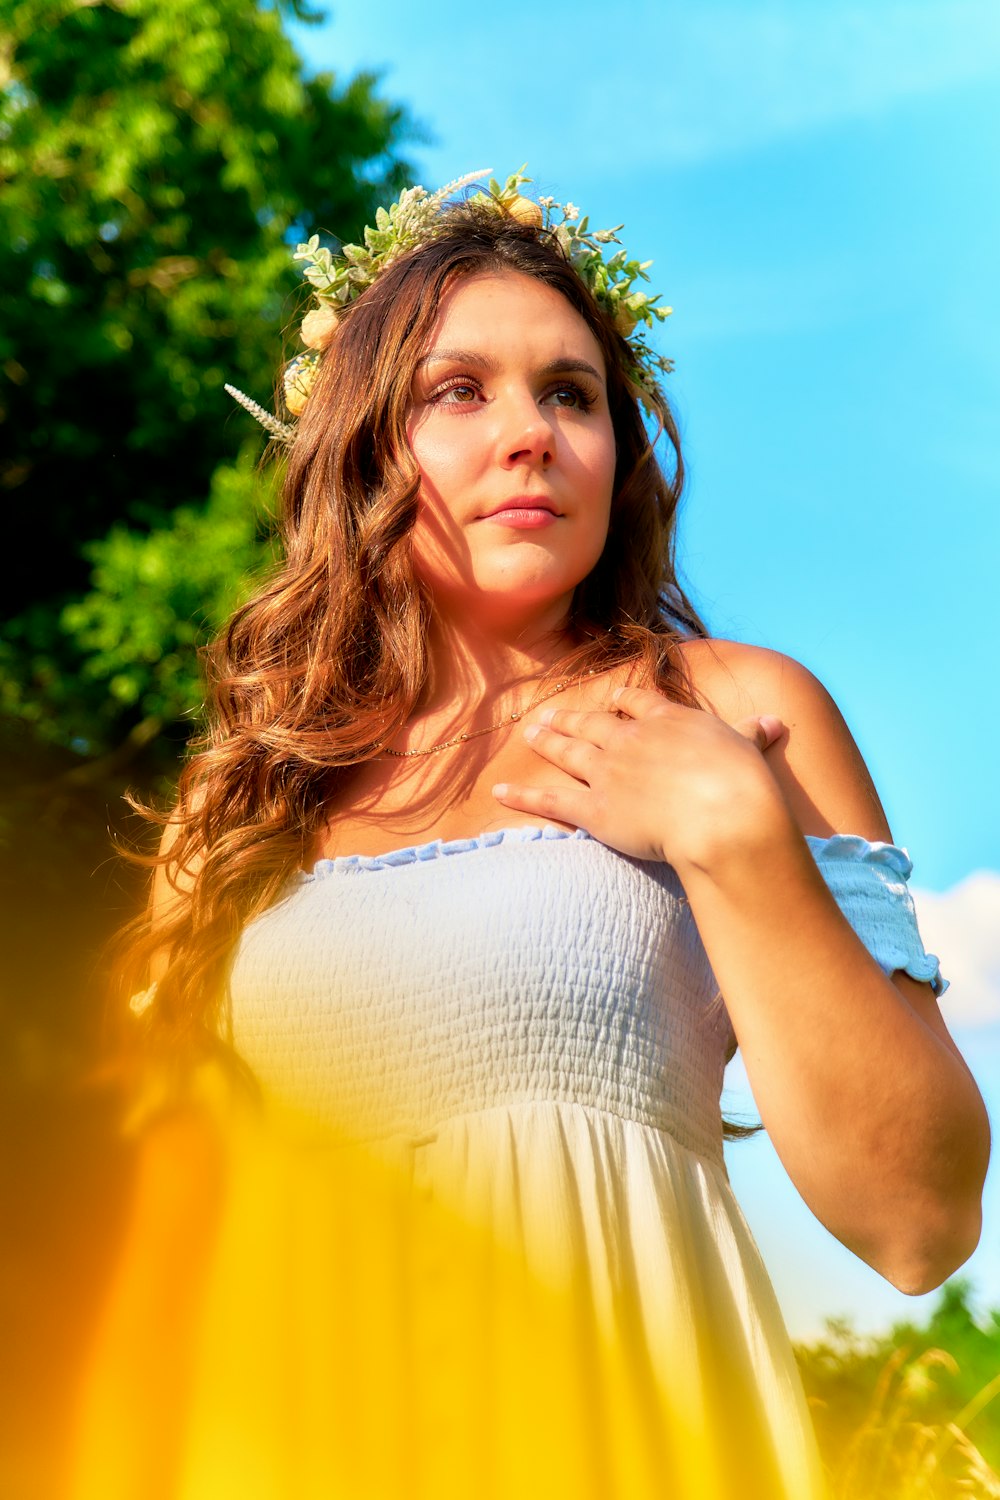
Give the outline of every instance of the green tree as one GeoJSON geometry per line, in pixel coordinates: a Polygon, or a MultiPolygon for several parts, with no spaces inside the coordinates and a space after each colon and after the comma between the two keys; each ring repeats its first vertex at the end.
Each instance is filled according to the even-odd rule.
{"type": "Polygon", "coordinates": [[[255,528],[267,508],[267,494],[254,498],[253,453],[243,448],[252,425],[223,392],[227,380],[267,398],[298,284],[288,243],[315,231],[349,239],[410,173],[395,155],[409,128],[404,111],[380,99],[369,75],[338,86],[330,76],[308,78],[274,8],[238,0],[0,0],[0,479],[8,547],[0,710],[26,718],[46,737],[92,754],[106,753],[149,717],[181,716],[201,699],[193,664],[195,644],[231,601],[236,572],[265,560],[255,528]],[[247,507],[241,531],[236,493],[247,507]]]}
{"type": "Polygon", "coordinates": [[[399,153],[411,130],[404,110],[380,98],[372,76],[310,78],[283,28],[284,15],[309,18],[300,0],[55,0],[0,0],[0,496],[4,503],[6,558],[0,649],[0,891],[7,937],[0,960],[0,1081],[19,1097],[69,1076],[93,1050],[106,986],[99,954],[105,937],[141,900],[141,884],[112,857],[108,828],[132,840],[140,831],[120,797],[127,784],[165,793],[203,697],[197,648],[272,558],[268,529],[276,475],[258,472],[263,436],[222,390],[228,380],[266,401],[282,354],[282,331],[303,299],[290,248],[311,233],[350,240],[413,175],[399,153]]]}
{"type": "Polygon", "coordinates": [[[79,772],[77,779],[99,779],[108,762],[125,764],[168,726],[195,716],[203,694],[198,648],[249,591],[271,559],[268,530],[273,483],[256,468],[260,442],[250,436],[233,463],[219,463],[211,477],[208,500],[202,505],[180,505],[165,523],[145,532],[116,522],[106,536],[82,547],[92,567],[90,591],[50,616],[43,606],[34,611],[33,692],[11,677],[0,683],[0,706],[31,724],[38,738],[58,744],[72,725],[74,750],[88,750],[118,740],[113,750],[79,772]],[[119,740],[122,718],[135,718],[124,741],[119,740]],[[76,671],[64,670],[69,652],[76,654],[76,671]]]}
{"type": "Polygon", "coordinates": [[[141,902],[145,881],[113,857],[108,832],[137,837],[120,794],[127,782],[148,791],[170,776],[202,696],[196,649],[272,555],[267,531],[274,479],[256,472],[262,441],[253,423],[222,391],[228,380],[266,401],[299,284],[288,250],[313,232],[351,240],[412,175],[398,154],[409,128],[403,111],[379,97],[373,79],[308,78],[282,27],[282,11],[305,17],[299,0],[49,0],[0,0],[0,483],[6,547],[0,665],[0,1091],[8,1211],[0,1254],[12,1295],[3,1302],[6,1362],[15,1373],[0,1419],[0,1493],[61,1493],[60,1452],[76,1393],[73,1385],[126,1200],[131,1162],[120,1137],[120,1101],[92,1075],[107,995],[103,940],[141,902]]]}

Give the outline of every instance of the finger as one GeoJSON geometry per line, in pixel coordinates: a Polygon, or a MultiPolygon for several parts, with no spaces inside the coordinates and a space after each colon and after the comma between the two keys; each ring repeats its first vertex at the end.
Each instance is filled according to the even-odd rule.
{"type": "Polygon", "coordinates": [[[585,827],[583,816],[585,809],[585,787],[576,791],[572,788],[540,788],[498,783],[490,789],[495,799],[507,807],[579,828],[585,827]]]}
{"type": "Polygon", "coordinates": [[[580,711],[552,708],[543,711],[538,717],[537,722],[561,734],[587,741],[592,745],[605,749],[620,726],[620,721],[615,714],[605,711],[580,711]]]}
{"type": "Polygon", "coordinates": [[[551,763],[559,767],[579,780],[589,782],[595,763],[601,752],[595,745],[583,739],[576,738],[534,722],[524,730],[524,737],[531,747],[551,763]]]}
{"type": "Polygon", "coordinates": [[[782,720],[773,714],[744,718],[732,726],[739,733],[756,744],[759,751],[764,752],[784,734],[785,726],[782,720]]]}
{"type": "Polygon", "coordinates": [[[665,695],[652,690],[628,686],[624,686],[615,690],[610,699],[614,709],[623,711],[633,718],[643,718],[658,711],[669,711],[683,707],[668,699],[665,695]]]}

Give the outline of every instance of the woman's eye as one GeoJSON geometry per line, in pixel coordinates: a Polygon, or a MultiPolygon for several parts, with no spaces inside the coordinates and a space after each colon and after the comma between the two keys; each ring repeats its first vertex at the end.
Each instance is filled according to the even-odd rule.
{"type": "MultiPolygon", "coordinates": [[[[433,391],[428,399],[432,404],[473,406],[481,402],[485,396],[479,384],[466,380],[458,379],[433,391]]],[[[542,403],[555,405],[562,409],[586,411],[594,405],[595,397],[573,382],[551,387],[540,396],[542,403]]]]}
{"type": "Polygon", "coordinates": [[[479,392],[477,387],[466,382],[458,382],[437,391],[432,399],[438,402],[446,402],[450,404],[471,404],[477,399],[479,392]]]}
{"type": "Polygon", "coordinates": [[[593,404],[594,398],[581,387],[571,383],[554,388],[549,394],[558,406],[568,409],[588,410],[593,404]]]}

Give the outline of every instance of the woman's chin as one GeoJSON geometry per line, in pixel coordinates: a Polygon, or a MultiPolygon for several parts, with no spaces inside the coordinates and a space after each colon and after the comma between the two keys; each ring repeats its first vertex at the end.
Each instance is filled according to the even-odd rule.
{"type": "Polygon", "coordinates": [[[446,593],[433,589],[434,608],[439,617],[475,623],[483,628],[537,622],[549,628],[556,628],[568,619],[576,583],[549,584],[542,579],[477,582],[464,589],[452,589],[446,593]]]}
{"type": "Polygon", "coordinates": [[[499,566],[479,568],[459,576],[421,569],[421,580],[430,594],[435,612],[443,617],[486,625],[489,621],[528,617],[564,619],[568,617],[575,590],[591,570],[596,559],[576,567],[567,567],[564,560],[544,555],[503,560],[499,566]]]}

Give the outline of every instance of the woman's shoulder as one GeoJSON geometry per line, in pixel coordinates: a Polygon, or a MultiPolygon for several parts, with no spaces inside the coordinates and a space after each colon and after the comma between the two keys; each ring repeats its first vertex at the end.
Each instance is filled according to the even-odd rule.
{"type": "Polygon", "coordinates": [[[689,686],[699,704],[730,723],[760,713],[808,715],[831,710],[840,717],[832,698],[818,678],[800,662],[791,656],[772,649],[726,639],[708,637],[683,640],[677,649],[689,686]]]}
{"type": "Polygon", "coordinates": [[[699,705],[732,725],[756,715],[773,714],[782,720],[784,732],[765,755],[803,831],[820,837],[844,831],[879,840],[891,839],[886,818],[864,760],[835,701],[817,677],[795,658],[767,648],[712,638],[686,641],[679,648],[689,687],[699,705]]]}

